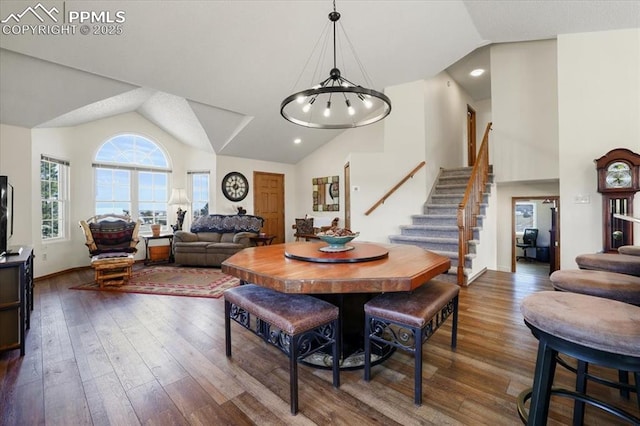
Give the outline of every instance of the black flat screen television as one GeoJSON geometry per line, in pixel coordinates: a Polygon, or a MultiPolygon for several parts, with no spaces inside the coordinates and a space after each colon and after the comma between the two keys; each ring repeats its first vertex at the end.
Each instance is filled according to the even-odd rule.
{"type": "Polygon", "coordinates": [[[13,187],[9,182],[7,176],[0,176],[0,256],[3,256],[7,253],[8,243],[13,234],[14,216],[13,212],[14,204],[14,194],[13,187]]]}

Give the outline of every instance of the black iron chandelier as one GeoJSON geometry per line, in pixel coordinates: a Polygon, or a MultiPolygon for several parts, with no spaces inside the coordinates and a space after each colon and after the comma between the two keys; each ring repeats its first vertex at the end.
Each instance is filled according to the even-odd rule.
{"type": "MultiPolygon", "coordinates": [[[[333,4],[333,10],[328,16],[333,28],[333,67],[329,73],[329,77],[311,88],[294,93],[282,101],[280,110],[281,114],[286,120],[305,127],[323,129],[344,129],[362,126],[374,123],[383,119],[391,112],[391,101],[386,95],[380,92],[357,85],[342,75],[341,71],[337,68],[336,53],[336,25],[341,15],[336,11],[335,0],[333,4]]],[[[366,83],[371,85],[352,45],[351,49],[366,83]]],[[[340,26],[348,42],[344,28],[340,25],[340,26]]]]}

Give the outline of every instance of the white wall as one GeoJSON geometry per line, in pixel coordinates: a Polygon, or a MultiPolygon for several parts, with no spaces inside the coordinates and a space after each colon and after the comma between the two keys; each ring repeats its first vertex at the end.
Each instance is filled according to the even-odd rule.
{"type": "MultiPolygon", "coordinates": [[[[597,175],[593,160],[616,148],[627,148],[637,153],[640,149],[640,29],[625,30],[564,35],[558,37],[558,97],[560,124],[559,129],[561,224],[562,239],[561,262],[563,268],[576,267],[575,256],[582,253],[602,251],[602,214],[601,197],[597,190],[597,175]],[[577,196],[589,196],[589,204],[578,204],[574,201],[577,196]]],[[[640,196],[636,195],[634,206],[634,216],[640,212],[640,196]]],[[[640,227],[635,225],[635,244],[640,244],[640,227]]]]}
{"type": "Polygon", "coordinates": [[[24,128],[0,124],[0,175],[7,175],[14,188],[14,234],[9,241],[9,245],[28,245],[32,243],[31,213],[32,209],[31,190],[32,175],[29,167],[31,151],[31,131],[24,128]]]}
{"type": "Polygon", "coordinates": [[[289,225],[295,223],[296,211],[291,209],[292,203],[289,201],[295,199],[296,187],[296,181],[295,166],[289,164],[252,160],[241,158],[226,156],[218,156],[216,166],[215,181],[212,181],[213,190],[215,195],[212,199],[214,208],[209,210],[212,213],[229,214],[237,214],[236,206],[241,206],[245,208],[248,214],[254,214],[253,190],[254,186],[253,177],[253,171],[284,174],[285,198],[285,241],[289,241],[293,240],[293,231],[289,225]],[[239,202],[232,202],[225,198],[221,190],[221,184],[222,180],[226,174],[233,171],[240,172],[246,177],[249,183],[249,191],[247,197],[243,200],[239,202]]]}
{"type": "Polygon", "coordinates": [[[383,123],[383,153],[356,153],[350,157],[351,181],[352,186],[359,186],[359,191],[351,191],[351,217],[352,229],[360,231],[362,240],[388,243],[388,236],[399,232],[398,225],[410,223],[409,215],[419,213],[426,198],[425,184],[427,171],[432,164],[427,164],[427,168],[423,168],[380,206],[366,217],[364,213],[409,172],[425,159],[425,121],[426,117],[425,104],[425,81],[419,81],[397,86],[386,88],[385,92],[392,102],[393,110],[383,123]]]}
{"type": "Polygon", "coordinates": [[[550,237],[551,221],[552,217],[551,210],[552,204],[544,204],[543,200],[537,199],[539,200],[529,200],[536,205],[536,227],[539,231],[537,242],[538,247],[550,247],[550,237]]]}
{"type": "MultiPolygon", "coordinates": [[[[467,104],[473,104],[472,100],[445,71],[425,81],[425,153],[427,162],[435,169],[460,167],[466,164],[467,128],[467,104]]],[[[428,189],[431,189],[432,184],[428,183],[428,189]]],[[[402,135],[395,134],[394,139],[402,135]]],[[[393,140],[388,141],[393,144],[393,140]]]]}
{"type": "MultiPolygon", "coordinates": [[[[287,222],[293,224],[295,218],[302,218],[306,215],[326,221],[339,216],[339,226],[345,226],[345,197],[344,167],[346,163],[350,163],[351,173],[351,186],[361,186],[359,191],[351,191],[352,213],[359,210],[353,207],[353,200],[366,190],[370,190],[370,185],[366,184],[362,187],[363,181],[359,179],[354,180],[352,156],[361,153],[376,152],[381,153],[384,148],[384,121],[366,126],[347,130],[339,135],[330,142],[322,146],[298,163],[295,168],[294,192],[291,197],[287,196],[288,204],[293,207],[293,219],[287,222]],[[312,178],[334,176],[340,176],[339,187],[339,211],[323,212],[313,211],[312,178]]],[[[293,238],[293,230],[286,235],[293,238]]],[[[362,230],[354,228],[352,221],[352,228],[361,232],[362,230]]]]}
{"type": "Polygon", "coordinates": [[[558,132],[557,65],[556,40],[500,44],[490,47],[493,129],[491,137],[490,154],[497,182],[558,179],[558,132]]]}
{"type": "MultiPolygon", "coordinates": [[[[492,121],[492,99],[487,99],[485,100],[475,102],[474,106],[476,110],[476,131],[477,147],[479,150],[486,128],[487,124],[492,121]]],[[[492,131],[489,135],[490,140],[490,144],[493,144],[493,135],[492,131]]],[[[466,157],[465,158],[465,164],[468,164],[466,157]]],[[[492,163],[492,159],[490,157],[490,163],[492,163]]]]}

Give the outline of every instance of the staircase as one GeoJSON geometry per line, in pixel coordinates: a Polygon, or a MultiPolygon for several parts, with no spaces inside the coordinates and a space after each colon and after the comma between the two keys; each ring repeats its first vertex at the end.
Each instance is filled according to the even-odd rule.
{"type": "MultiPolygon", "coordinates": [[[[451,259],[451,267],[448,273],[441,275],[438,279],[457,283],[456,269],[459,263],[458,252],[459,230],[457,224],[457,212],[459,205],[462,200],[472,171],[471,167],[450,169],[442,169],[439,177],[429,198],[423,207],[424,213],[412,216],[412,224],[401,226],[401,234],[389,236],[390,243],[415,245],[447,257],[451,259]]],[[[486,200],[492,185],[487,184],[484,197],[485,203],[481,204],[477,227],[473,229],[473,239],[468,242],[468,252],[464,260],[464,282],[459,284],[464,285],[468,284],[467,280],[471,273],[477,245],[479,244],[479,235],[486,206],[486,200]]]]}

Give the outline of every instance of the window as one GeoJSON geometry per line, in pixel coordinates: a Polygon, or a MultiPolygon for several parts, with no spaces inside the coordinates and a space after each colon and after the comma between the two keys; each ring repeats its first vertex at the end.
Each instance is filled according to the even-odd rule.
{"type": "Polygon", "coordinates": [[[52,240],[65,238],[67,230],[68,214],[69,172],[70,163],[69,162],[56,159],[41,155],[40,173],[41,193],[41,212],[42,216],[41,229],[41,236],[42,240],[52,240]]]}
{"type": "Polygon", "coordinates": [[[146,172],[139,172],[138,177],[138,199],[139,203],[138,216],[144,224],[148,224],[159,223],[165,225],[167,224],[167,209],[168,177],[168,173],[146,172]]]}
{"type": "Polygon", "coordinates": [[[95,210],[97,214],[127,214],[142,221],[142,230],[149,230],[150,224],[157,223],[167,226],[167,204],[169,189],[169,177],[170,171],[167,158],[162,149],[154,142],[140,135],[126,134],[114,137],[105,142],[99,150],[94,161],[96,189],[95,210]]]}
{"type": "Polygon", "coordinates": [[[532,202],[515,202],[515,233],[523,233],[524,229],[531,228],[537,228],[537,223],[536,204],[532,202]]]}
{"type": "Polygon", "coordinates": [[[209,172],[188,172],[190,185],[191,199],[192,222],[198,218],[209,214],[209,172]]]}

